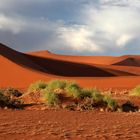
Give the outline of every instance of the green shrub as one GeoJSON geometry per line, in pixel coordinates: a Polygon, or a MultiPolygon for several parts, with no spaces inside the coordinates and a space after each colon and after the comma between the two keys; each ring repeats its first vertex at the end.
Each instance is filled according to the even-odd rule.
{"type": "Polygon", "coordinates": [[[105,95],[103,99],[103,101],[108,105],[106,106],[112,110],[115,110],[117,108],[117,104],[116,100],[112,99],[109,95],[105,95]]]}
{"type": "MultiPolygon", "coordinates": [[[[109,96],[111,95],[102,95],[100,91],[95,88],[90,89],[86,90],[85,91],[86,95],[89,95],[89,98],[93,99],[91,101],[93,101],[89,103],[93,106],[103,106],[101,107],[105,106],[103,107],[107,106],[109,109],[114,110],[115,110],[117,106],[117,102],[113,99],[109,96]]],[[[90,100],[88,98],[89,102],[90,100]]]]}
{"type": "Polygon", "coordinates": [[[82,89],[81,90],[81,98],[87,98],[85,97],[91,98],[92,96],[92,89],[88,88],[84,88],[82,89]]]}
{"type": "Polygon", "coordinates": [[[47,90],[45,90],[44,92],[43,99],[44,97],[44,101],[47,105],[54,106],[58,105],[60,102],[58,94],[56,94],[47,90]]]}
{"type": "Polygon", "coordinates": [[[37,91],[38,90],[45,89],[47,87],[47,83],[42,81],[38,81],[34,83],[29,86],[28,91],[29,92],[37,91]]]}
{"type": "Polygon", "coordinates": [[[47,87],[45,88],[48,90],[52,91],[56,89],[64,89],[66,87],[67,83],[67,81],[61,80],[53,80],[49,82],[47,87]]]}
{"type": "Polygon", "coordinates": [[[81,88],[75,83],[70,83],[66,85],[68,86],[65,88],[65,89],[68,96],[76,98],[81,98],[82,92],[81,93],[81,88]]]}
{"type": "Polygon", "coordinates": [[[93,89],[92,90],[92,98],[94,102],[95,103],[99,103],[103,101],[103,95],[99,92],[101,91],[99,91],[95,88],[93,89]]]}
{"type": "Polygon", "coordinates": [[[140,85],[137,86],[129,92],[129,95],[132,96],[140,96],[140,85]]]}
{"type": "Polygon", "coordinates": [[[100,94],[101,92],[95,87],[96,88],[92,88],[89,90],[93,93],[91,94],[100,94]]]}
{"type": "Polygon", "coordinates": [[[4,90],[4,95],[6,96],[10,96],[19,97],[23,94],[21,92],[16,89],[10,87],[4,90]]]}

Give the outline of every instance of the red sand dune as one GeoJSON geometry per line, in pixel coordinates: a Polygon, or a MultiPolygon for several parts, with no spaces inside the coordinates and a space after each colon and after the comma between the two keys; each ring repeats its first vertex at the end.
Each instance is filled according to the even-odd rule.
{"type": "Polygon", "coordinates": [[[47,79],[47,74],[42,73],[36,70],[42,70],[42,68],[38,66],[30,60],[23,54],[13,50],[1,44],[0,45],[0,65],[1,63],[0,72],[0,86],[3,87],[12,86],[23,87],[32,82],[39,79],[47,79]]]}
{"type": "Polygon", "coordinates": [[[118,62],[114,62],[113,65],[117,65],[128,66],[134,66],[139,67],[140,65],[140,56],[122,56],[122,58],[121,56],[119,60],[116,61],[118,62]]]}
{"type": "Polygon", "coordinates": [[[48,51],[39,51],[35,52],[32,52],[28,53],[28,54],[41,57],[49,58],[53,58],[59,60],[63,60],[75,62],[85,63],[98,64],[102,64],[109,65],[113,63],[117,58],[118,57],[106,56],[76,56],[66,55],[54,54],[48,51]]]}
{"type": "Polygon", "coordinates": [[[13,87],[23,88],[27,87],[31,83],[38,80],[43,80],[47,81],[53,79],[65,79],[77,81],[81,86],[86,86],[91,87],[95,86],[101,88],[131,88],[139,84],[140,84],[140,56],[123,56],[119,57],[105,56],[69,56],[63,55],[53,54],[47,51],[34,52],[25,54],[21,53],[9,48],[1,43],[0,46],[0,62],[1,66],[0,71],[0,87],[15,86],[13,87]]]}
{"type": "Polygon", "coordinates": [[[28,55],[28,58],[41,67],[46,69],[46,72],[52,74],[61,76],[72,77],[109,77],[118,76],[135,75],[131,73],[118,70],[116,70],[104,67],[100,65],[90,64],[89,63],[75,62],[71,57],[71,61],[67,61],[64,59],[62,60],[58,59],[54,59],[53,57],[49,58],[45,57],[41,57],[28,55]]]}

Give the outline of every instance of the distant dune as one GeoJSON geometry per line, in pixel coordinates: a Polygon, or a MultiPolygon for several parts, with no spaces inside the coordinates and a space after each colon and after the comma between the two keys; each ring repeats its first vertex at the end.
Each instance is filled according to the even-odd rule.
{"type": "Polygon", "coordinates": [[[136,56],[134,55],[114,57],[110,56],[68,56],[64,55],[54,54],[48,51],[42,51],[26,53],[22,53],[14,50],[0,43],[0,65],[1,63],[0,72],[0,87],[15,86],[13,87],[23,88],[27,87],[31,83],[38,80],[45,80],[47,81],[53,79],[66,79],[76,81],[82,86],[93,87],[95,86],[101,88],[131,88],[136,85],[140,83],[140,56],[136,56]]]}
{"type": "Polygon", "coordinates": [[[128,66],[133,66],[140,67],[140,56],[122,56],[124,57],[120,57],[119,61],[118,59],[117,62],[113,63],[113,65],[117,65],[128,66]]]}

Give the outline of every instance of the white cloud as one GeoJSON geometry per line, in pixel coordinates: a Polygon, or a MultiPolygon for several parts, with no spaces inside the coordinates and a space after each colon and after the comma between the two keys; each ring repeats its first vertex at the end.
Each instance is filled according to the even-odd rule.
{"type": "Polygon", "coordinates": [[[100,4],[108,5],[121,6],[133,6],[137,7],[138,6],[139,8],[140,5],[139,0],[100,0],[100,4]]]}
{"type": "Polygon", "coordinates": [[[61,38],[63,42],[64,41],[67,45],[67,46],[71,47],[68,49],[72,49],[78,52],[89,51],[95,51],[99,52],[103,50],[100,50],[99,46],[97,46],[97,43],[96,45],[92,39],[93,34],[94,33],[90,31],[87,26],[77,25],[73,25],[69,27],[61,27],[58,31],[60,40],[61,38]]]}
{"type": "MultiPolygon", "coordinates": [[[[101,53],[106,53],[110,50],[114,51],[127,49],[127,44],[134,40],[134,39],[139,37],[140,33],[140,18],[139,11],[140,9],[135,7],[135,6],[130,5],[131,3],[127,6],[109,5],[114,1],[107,0],[103,2],[107,3],[109,4],[102,4],[97,8],[93,6],[90,2],[90,5],[86,5],[81,11],[81,15],[78,19],[81,23],[81,25],[71,25],[65,26],[59,29],[59,36],[62,42],[65,42],[66,46],[69,46],[68,50],[72,49],[78,52],[91,52],[100,54],[101,53]]],[[[121,2],[116,0],[115,3],[119,3],[123,4],[125,2],[126,4],[126,1],[121,2]]]]}
{"type": "Polygon", "coordinates": [[[117,39],[119,40],[116,41],[117,46],[121,46],[120,47],[124,46],[135,37],[127,34],[125,35],[119,36],[121,37],[117,39]]]}
{"type": "MultiPolygon", "coordinates": [[[[90,30],[90,31],[94,32],[93,37],[92,35],[93,41],[94,42],[95,42],[98,44],[99,48],[105,51],[109,51],[107,50],[111,47],[113,48],[111,49],[120,50],[125,48],[123,47],[127,47],[127,44],[134,39],[140,36],[140,17],[139,13],[140,9],[138,8],[129,6],[125,7],[120,6],[116,5],[111,6],[110,3],[106,5],[102,4],[97,8],[93,7],[93,5],[89,5],[83,10],[82,11],[82,15],[80,18],[80,19],[84,25],[85,24],[90,30]],[[101,41],[102,43],[102,44],[100,43],[101,41]]],[[[104,0],[104,2],[112,2],[109,0],[104,0]]],[[[121,1],[116,1],[118,0],[115,1],[121,3],[121,1]]]]}
{"type": "Polygon", "coordinates": [[[10,31],[15,34],[19,33],[20,31],[24,30],[25,22],[19,19],[15,18],[11,18],[6,16],[2,14],[0,14],[0,30],[5,31],[10,31]]]}

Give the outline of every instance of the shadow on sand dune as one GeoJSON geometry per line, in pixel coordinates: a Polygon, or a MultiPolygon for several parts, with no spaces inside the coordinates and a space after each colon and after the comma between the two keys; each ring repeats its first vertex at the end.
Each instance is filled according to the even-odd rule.
{"type": "Polygon", "coordinates": [[[44,72],[45,73],[54,75],[70,77],[104,77],[123,76],[129,76],[133,75],[133,74],[126,72],[104,68],[101,68],[97,66],[91,65],[85,63],[73,62],[63,60],[59,60],[51,58],[47,58],[36,56],[31,55],[18,52],[2,44],[0,44],[0,55],[1,55],[11,61],[23,67],[36,71],[44,72]]]}

